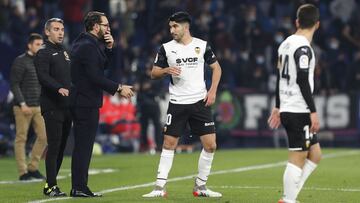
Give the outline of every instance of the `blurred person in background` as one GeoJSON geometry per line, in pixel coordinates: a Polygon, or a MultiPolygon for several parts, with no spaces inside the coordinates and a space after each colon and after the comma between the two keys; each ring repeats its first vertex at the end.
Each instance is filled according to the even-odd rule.
{"type": "Polygon", "coordinates": [[[148,151],[152,152],[156,149],[157,150],[161,150],[163,141],[162,130],[160,119],[160,108],[158,98],[162,92],[162,85],[161,81],[155,80],[151,80],[151,68],[147,67],[143,74],[140,75],[138,81],[138,86],[137,102],[138,110],[140,114],[141,131],[140,150],[143,151],[148,151]],[[153,123],[154,128],[154,132],[153,132],[155,140],[151,140],[148,135],[149,120],[153,123]]]}
{"type": "Polygon", "coordinates": [[[14,148],[18,171],[20,180],[41,179],[46,179],[39,171],[39,164],[41,156],[42,155],[47,144],[46,137],[46,133],[44,120],[41,114],[40,105],[40,97],[41,87],[38,80],[34,63],[34,59],[35,55],[41,47],[43,43],[43,40],[41,35],[34,33],[29,36],[27,46],[27,51],[16,58],[11,68],[10,78],[11,90],[14,94],[15,104],[13,108],[16,126],[16,135],[14,148]],[[30,125],[32,125],[37,137],[31,152],[31,159],[28,165],[26,162],[26,143],[28,136],[28,132],[30,125]]]}

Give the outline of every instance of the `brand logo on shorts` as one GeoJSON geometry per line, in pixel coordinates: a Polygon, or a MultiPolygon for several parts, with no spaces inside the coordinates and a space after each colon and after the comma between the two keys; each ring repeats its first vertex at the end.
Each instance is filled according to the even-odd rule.
{"type": "Polygon", "coordinates": [[[208,123],[204,123],[204,126],[213,126],[214,124],[214,122],[210,122],[208,123]]]}

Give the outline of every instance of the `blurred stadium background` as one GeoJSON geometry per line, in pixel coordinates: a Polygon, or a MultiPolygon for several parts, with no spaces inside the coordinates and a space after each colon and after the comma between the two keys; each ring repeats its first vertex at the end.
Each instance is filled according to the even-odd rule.
{"type": "MultiPolygon", "coordinates": [[[[257,147],[286,147],[284,130],[270,131],[266,124],[266,120],[273,105],[276,76],[276,54],[279,43],[294,31],[295,11],[300,4],[313,3],[319,7],[321,15],[321,26],[314,38],[313,45],[317,56],[316,77],[316,104],[321,122],[320,140],[323,146],[334,147],[360,147],[360,99],[359,95],[360,85],[360,16],[359,9],[360,1],[352,0],[307,1],[303,0],[258,0],[254,1],[242,0],[101,0],[0,0],[0,146],[0,154],[12,154],[15,129],[12,108],[12,94],[9,90],[9,71],[14,58],[24,51],[28,34],[33,32],[42,33],[44,22],[51,17],[59,17],[65,20],[66,37],[65,46],[70,49],[72,40],[83,30],[82,20],[87,11],[94,10],[105,12],[110,19],[112,33],[116,42],[114,58],[107,72],[108,76],[115,81],[134,85],[138,91],[137,98],[127,101],[105,95],[104,107],[101,112],[101,124],[97,141],[104,152],[139,151],[155,150],[155,143],[154,122],[150,122],[147,132],[149,139],[140,139],[141,129],[145,124],[140,119],[147,114],[146,108],[160,106],[160,123],[164,123],[167,100],[167,80],[159,81],[151,81],[147,74],[152,66],[155,53],[161,44],[171,39],[167,24],[167,17],[175,11],[186,10],[193,16],[192,32],[194,36],[208,40],[215,51],[223,70],[216,104],[213,109],[216,117],[218,133],[218,148],[257,147]],[[149,99],[153,99],[157,102],[148,104],[149,99]]],[[[184,149],[191,150],[197,142],[196,138],[186,135],[181,143],[190,145],[184,149]]]]}
{"type": "MultiPolygon", "coordinates": [[[[223,69],[223,73],[216,104],[213,108],[217,124],[218,149],[271,148],[266,150],[257,150],[220,151],[214,163],[214,171],[238,168],[286,160],[286,136],[283,129],[272,131],[267,126],[266,121],[274,102],[276,52],[281,41],[294,32],[295,12],[298,6],[304,3],[313,3],[320,9],[321,23],[320,29],[315,35],[313,45],[317,58],[315,86],[316,93],[315,100],[321,123],[319,138],[323,147],[340,149],[326,149],[324,154],[345,154],[346,158],[325,159],[324,164],[314,176],[301,199],[307,202],[314,202],[312,198],[320,193],[322,197],[315,202],[359,202],[359,174],[357,170],[359,166],[360,128],[360,27],[360,0],[162,0],[0,0],[0,194],[3,200],[18,202],[42,198],[40,190],[43,185],[39,183],[34,187],[9,181],[17,179],[15,161],[13,157],[13,143],[15,136],[14,118],[12,113],[13,97],[9,89],[9,72],[14,58],[24,52],[28,35],[33,32],[42,33],[44,22],[51,17],[59,17],[65,20],[66,47],[70,49],[72,40],[83,30],[82,20],[87,11],[94,10],[105,12],[110,20],[112,33],[116,42],[114,58],[106,74],[115,81],[134,85],[137,90],[137,97],[129,101],[105,95],[104,106],[101,110],[101,123],[96,141],[94,153],[121,153],[113,156],[95,156],[91,168],[106,169],[111,165],[115,170],[92,178],[90,184],[94,185],[95,191],[105,190],[105,193],[126,190],[126,188],[110,191],[105,189],[126,185],[141,184],[152,181],[156,171],[158,156],[148,156],[148,152],[155,153],[155,122],[151,122],[146,134],[148,138],[141,140],[141,129],[145,127],[141,120],[147,113],[146,108],[160,108],[160,123],[164,123],[167,101],[167,80],[151,81],[148,76],[157,50],[161,44],[171,39],[167,24],[168,16],[178,10],[186,10],[193,16],[192,35],[209,41],[223,69]],[[145,152],[145,154],[125,155],[121,152],[145,152]],[[272,148],[284,148],[278,150],[272,148]]],[[[282,166],[274,169],[211,178],[210,184],[223,191],[227,202],[274,202],[280,197],[282,166]]],[[[197,154],[181,154],[174,163],[178,166],[186,165],[190,167],[175,167],[170,176],[180,177],[195,173],[197,154]]],[[[135,189],[121,194],[125,202],[134,202],[141,201],[140,194],[146,192],[151,184],[128,189],[135,189]]],[[[197,138],[187,134],[182,139],[178,151],[191,152],[200,148],[197,138]]],[[[70,161],[66,158],[61,173],[66,179],[60,181],[68,192],[70,179],[65,177],[69,173],[70,161]]],[[[179,183],[170,187],[170,192],[182,191],[184,187],[190,191],[192,184],[185,178],[186,187],[179,183]]],[[[193,201],[182,195],[169,200],[184,202],[193,201]]],[[[31,128],[27,148],[32,146],[34,136],[31,128]]],[[[118,201],[117,197],[108,195],[107,202],[118,201]]],[[[67,154],[71,154],[72,142],[71,138],[68,143],[67,154]]]]}

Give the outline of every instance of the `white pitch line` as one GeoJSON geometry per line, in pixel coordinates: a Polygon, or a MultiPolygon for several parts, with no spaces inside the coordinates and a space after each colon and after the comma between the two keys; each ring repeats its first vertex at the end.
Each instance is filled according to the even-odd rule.
{"type": "MultiPolygon", "coordinates": [[[[282,189],[281,187],[267,186],[229,186],[226,185],[222,186],[211,186],[211,188],[231,189],[262,189],[267,190],[282,189]]],[[[333,191],[350,192],[360,192],[360,188],[329,188],[309,187],[305,187],[301,190],[308,190],[325,191],[333,191]]]]}
{"type": "MultiPolygon", "coordinates": [[[[0,185],[3,184],[25,184],[41,182],[44,180],[38,179],[31,179],[33,180],[22,181],[18,180],[6,181],[0,181],[0,185]]],[[[115,169],[108,168],[106,169],[90,169],[89,171],[89,175],[94,175],[108,173],[112,173],[118,171],[115,169]]],[[[63,179],[71,177],[71,172],[70,174],[64,175],[58,175],[57,177],[58,181],[59,179],[63,179]]],[[[72,170],[66,169],[59,171],[62,172],[66,171],[69,172],[72,170]]]]}
{"type": "MultiPolygon", "coordinates": [[[[288,162],[286,161],[280,161],[282,162],[278,162],[267,164],[256,165],[250,166],[237,168],[233,169],[216,171],[213,172],[212,171],[210,175],[216,175],[221,174],[234,173],[248,171],[264,169],[270,168],[274,168],[279,166],[283,166],[288,162]]],[[[119,191],[129,190],[134,189],[147,187],[154,186],[155,182],[150,182],[144,184],[129,186],[124,186],[116,188],[108,189],[98,192],[104,194],[119,191]]],[[[333,158],[347,156],[359,154],[360,152],[353,150],[355,151],[342,152],[329,154],[327,155],[323,155],[323,159],[329,158],[333,158]]],[[[66,200],[72,199],[72,197],[64,197],[62,198],[58,198],[46,199],[31,201],[27,203],[39,203],[55,201],[66,200]]],[[[194,174],[192,175],[191,175],[179,177],[168,179],[167,182],[173,182],[191,179],[192,179],[198,174],[194,174]]]]}

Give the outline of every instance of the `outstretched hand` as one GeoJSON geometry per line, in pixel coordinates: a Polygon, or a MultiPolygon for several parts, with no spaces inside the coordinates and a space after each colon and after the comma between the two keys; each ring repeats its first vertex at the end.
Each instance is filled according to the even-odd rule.
{"type": "Polygon", "coordinates": [[[132,90],[133,86],[126,85],[122,85],[121,91],[119,92],[120,96],[127,98],[129,98],[133,96],[134,96],[134,92],[132,90]]]}

